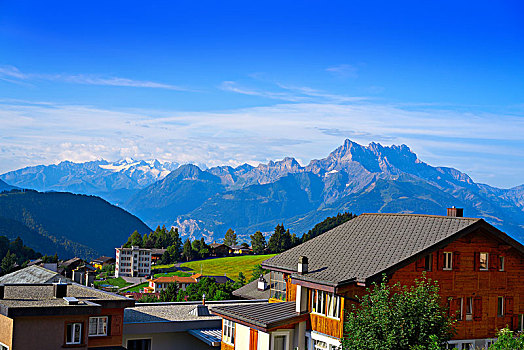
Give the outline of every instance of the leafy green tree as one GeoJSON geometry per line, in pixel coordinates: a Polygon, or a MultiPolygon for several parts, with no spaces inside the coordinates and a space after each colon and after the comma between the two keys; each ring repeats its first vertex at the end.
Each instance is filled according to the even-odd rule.
{"type": "Polygon", "coordinates": [[[261,275],[263,276],[269,272],[269,270],[266,270],[262,268],[261,264],[257,264],[253,266],[252,272],[252,276],[248,283],[258,279],[261,275]]]}
{"type": "Polygon", "coordinates": [[[489,350],[509,350],[507,349],[516,350],[524,350],[524,333],[515,333],[507,328],[504,328],[497,333],[498,338],[496,342],[489,347],[489,350]]]}
{"type": "Polygon", "coordinates": [[[187,238],[183,246],[183,256],[186,260],[187,261],[193,260],[194,258],[194,253],[192,247],[191,241],[187,238]]]}
{"type": "Polygon", "coordinates": [[[128,240],[124,246],[125,247],[130,247],[135,246],[142,247],[143,244],[142,237],[138,232],[138,231],[135,230],[130,236],[128,239],[128,240]]]}
{"type": "Polygon", "coordinates": [[[266,248],[266,242],[265,238],[261,232],[259,231],[258,231],[254,234],[250,236],[251,240],[251,244],[253,251],[254,254],[263,254],[266,248]]]}
{"type": "Polygon", "coordinates": [[[13,271],[14,268],[16,263],[16,256],[15,254],[8,251],[4,258],[2,260],[0,264],[0,266],[2,274],[7,274],[13,271]]]}
{"type": "Polygon", "coordinates": [[[226,233],[224,239],[224,244],[228,246],[236,245],[238,244],[236,232],[230,228],[229,228],[226,233]]]}
{"type": "Polygon", "coordinates": [[[163,264],[170,264],[178,262],[180,259],[180,253],[176,246],[174,245],[173,245],[168,247],[160,259],[160,263],[163,264]]]}
{"type": "Polygon", "coordinates": [[[245,285],[246,283],[246,279],[245,275],[241,272],[239,272],[237,281],[234,284],[234,289],[237,289],[245,285]]]}
{"type": "Polygon", "coordinates": [[[352,312],[347,315],[344,327],[343,349],[360,350],[406,350],[435,348],[435,343],[439,346],[443,346],[453,335],[454,320],[448,314],[447,309],[441,306],[438,284],[424,275],[421,280],[416,280],[414,285],[410,287],[395,285],[390,288],[384,276],[382,283],[368,290],[369,294],[363,297],[359,306],[354,306],[352,312]]]}
{"type": "Polygon", "coordinates": [[[166,288],[160,292],[159,301],[164,302],[169,302],[176,301],[179,289],[177,283],[169,283],[167,287],[168,288],[166,288]]]}

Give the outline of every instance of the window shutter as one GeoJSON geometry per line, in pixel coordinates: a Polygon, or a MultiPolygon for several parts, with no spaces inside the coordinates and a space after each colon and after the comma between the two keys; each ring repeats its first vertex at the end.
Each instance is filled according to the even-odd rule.
{"type": "Polygon", "coordinates": [[[460,260],[460,252],[453,252],[453,264],[452,269],[455,270],[460,270],[460,265],[461,261],[460,260]]]}
{"type": "Polygon", "coordinates": [[[475,297],[473,301],[473,317],[475,321],[479,321],[482,320],[482,298],[480,297],[475,297]]]}
{"type": "Polygon", "coordinates": [[[478,252],[475,252],[474,255],[474,262],[473,267],[474,271],[478,271],[479,269],[479,261],[480,257],[478,252]]]}
{"type": "Polygon", "coordinates": [[[514,315],[512,318],[511,330],[515,331],[519,331],[518,326],[519,328],[519,317],[518,315],[514,315]]]}
{"type": "Polygon", "coordinates": [[[438,250],[437,255],[437,270],[442,271],[444,267],[444,254],[443,250],[438,250]]]}
{"type": "Polygon", "coordinates": [[[509,316],[513,316],[513,297],[506,297],[505,300],[505,315],[509,316]]]}
{"type": "Polygon", "coordinates": [[[416,271],[424,271],[425,263],[425,258],[420,258],[422,259],[417,260],[415,264],[415,267],[416,271]]]}
{"type": "Polygon", "coordinates": [[[488,255],[488,267],[489,271],[495,271],[499,268],[497,266],[498,264],[498,256],[494,254],[490,253],[488,255]]]}
{"type": "Polygon", "coordinates": [[[122,316],[118,315],[116,315],[110,317],[110,334],[113,336],[118,336],[122,334],[122,328],[121,330],[122,324],[122,316]]]}
{"type": "Polygon", "coordinates": [[[460,299],[457,297],[452,297],[451,301],[450,302],[449,314],[451,317],[458,318],[459,314],[458,314],[460,307],[460,299]]]}

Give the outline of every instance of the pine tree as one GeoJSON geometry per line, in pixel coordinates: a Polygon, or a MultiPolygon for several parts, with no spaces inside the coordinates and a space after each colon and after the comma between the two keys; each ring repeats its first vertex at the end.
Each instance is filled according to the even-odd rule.
{"type": "Polygon", "coordinates": [[[4,258],[2,260],[0,264],[0,267],[2,274],[7,274],[11,272],[14,268],[16,263],[16,256],[15,254],[8,251],[4,258]]]}
{"type": "Polygon", "coordinates": [[[224,244],[228,246],[238,245],[236,244],[238,244],[236,232],[230,228],[229,228],[225,235],[224,240],[224,244]]]}
{"type": "Polygon", "coordinates": [[[266,242],[265,238],[261,232],[259,231],[258,231],[254,234],[250,236],[251,240],[251,245],[254,254],[263,254],[266,248],[266,242]]]}
{"type": "Polygon", "coordinates": [[[194,257],[191,241],[187,238],[183,246],[183,255],[187,262],[193,259],[194,257]]]}
{"type": "Polygon", "coordinates": [[[282,244],[281,243],[283,236],[285,232],[283,224],[280,224],[275,227],[275,231],[274,232],[271,236],[269,240],[267,245],[268,249],[271,253],[278,253],[282,252],[281,248],[282,244]]]}

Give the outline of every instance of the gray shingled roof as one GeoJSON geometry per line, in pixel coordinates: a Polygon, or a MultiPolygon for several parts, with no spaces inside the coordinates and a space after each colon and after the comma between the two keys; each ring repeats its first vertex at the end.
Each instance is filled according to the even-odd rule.
{"type": "Polygon", "coordinates": [[[363,214],[311,240],[267,260],[262,263],[263,268],[287,270],[296,273],[299,256],[306,256],[309,261],[308,273],[300,276],[294,275],[299,279],[334,286],[346,283],[352,280],[363,282],[405,260],[418,254],[482,220],[470,218],[404,214],[363,214]]]}
{"type": "Polygon", "coordinates": [[[296,306],[295,302],[280,302],[278,303],[271,303],[259,305],[255,304],[228,306],[214,308],[212,312],[224,317],[229,317],[233,319],[238,320],[263,329],[270,329],[284,324],[288,324],[291,320],[301,318],[305,315],[296,312],[296,306]]]}
{"type": "MultiPolygon", "coordinates": [[[[269,284],[267,290],[258,290],[258,279],[257,279],[233,291],[232,294],[235,296],[246,299],[270,299],[270,291],[269,284]]],[[[269,283],[270,279],[270,273],[264,275],[264,279],[269,283]]]]}
{"type": "Polygon", "coordinates": [[[5,284],[28,283],[52,283],[57,282],[61,280],[65,282],[67,279],[63,276],[58,273],[44,268],[36,265],[32,265],[22,269],[0,277],[0,283],[5,284]]]}

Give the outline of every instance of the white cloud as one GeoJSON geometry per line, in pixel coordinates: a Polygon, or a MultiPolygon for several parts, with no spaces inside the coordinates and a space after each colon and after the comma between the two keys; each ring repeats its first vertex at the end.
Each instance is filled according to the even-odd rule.
{"type": "Polygon", "coordinates": [[[134,80],[126,78],[116,77],[104,77],[96,75],[74,74],[45,74],[25,73],[20,71],[17,67],[11,66],[0,66],[0,80],[6,81],[19,84],[25,81],[54,81],[77,84],[105,86],[135,87],[142,88],[152,88],[173,90],[180,91],[190,91],[189,89],[173,85],[149,81],[134,80]]]}
{"type": "Polygon", "coordinates": [[[347,64],[341,64],[339,65],[333,66],[326,68],[326,71],[340,78],[355,78],[359,75],[357,74],[358,70],[355,66],[347,64]]]}
{"type": "Polygon", "coordinates": [[[234,166],[246,162],[253,164],[292,155],[306,164],[313,158],[323,158],[347,138],[365,145],[373,141],[388,145],[405,143],[421,158],[432,165],[452,166],[468,173],[475,180],[501,186],[523,184],[524,165],[523,150],[524,118],[519,116],[461,113],[443,109],[405,108],[398,106],[366,103],[354,104],[319,103],[285,103],[271,106],[212,112],[147,111],[142,110],[124,111],[99,109],[91,106],[64,105],[49,103],[27,103],[3,100],[0,106],[0,173],[24,166],[52,163],[62,160],[86,161],[101,158],[112,160],[128,157],[139,159],[157,158],[163,161],[189,162],[211,166],[228,164],[234,166]]]}

